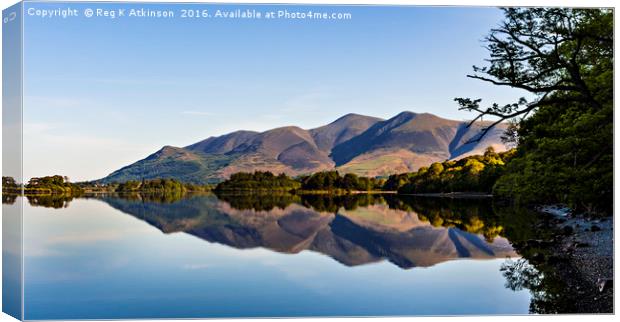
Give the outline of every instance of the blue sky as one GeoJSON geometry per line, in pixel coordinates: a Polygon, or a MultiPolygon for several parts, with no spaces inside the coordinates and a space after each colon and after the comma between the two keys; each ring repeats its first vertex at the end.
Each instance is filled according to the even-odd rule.
{"type": "Polygon", "coordinates": [[[388,118],[404,110],[433,113],[446,118],[461,120],[472,118],[471,114],[457,110],[453,97],[483,98],[485,102],[509,103],[524,94],[512,89],[500,88],[464,77],[475,63],[480,65],[487,56],[480,40],[503,19],[497,8],[336,6],[248,6],[200,5],[89,4],[27,3],[24,8],[50,9],[72,7],[81,12],[86,8],[128,8],[173,9],[186,8],[271,10],[286,9],[303,11],[350,12],[352,20],[311,21],[307,20],[170,19],[117,19],[77,17],[64,19],[25,16],[24,143],[25,177],[62,173],[74,180],[96,179],[148,155],[165,145],[185,146],[211,136],[242,129],[259,131],[289,125],[311,128],[326,124],[349,112],[388,118]]]}

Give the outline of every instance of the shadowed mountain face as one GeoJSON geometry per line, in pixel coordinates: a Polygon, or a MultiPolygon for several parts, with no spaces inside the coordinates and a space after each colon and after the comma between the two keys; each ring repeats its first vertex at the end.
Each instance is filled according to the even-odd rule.
{"type": "Polygon", "coordinates": [[[105,196],[103,200],[118,210],[145,221],[166,233],[185,232],[210,242],[218,243],[241,249],[260,247],[283,253],[297,253],[308,250],[324,254],[347,266],[353,266],[386,260],[402,268],[427,267],[441,262],[462,258],[500,258],[517,255],[507,240],[496,235],[483,237],[490,230],[500,230],[490,222],[486,222],[487,232],[481,228],[480,217],[486,209],[467,205],[439,210],[429,210],[428,214],[422,216],[411,210],[401,210],[403,201],[385,200],[381,197],[342,197],[349,199],[323,200],[315,196],[307,200],[302,197],[279,196],[283,199],[268,195],[264,201],[261,196],[244,196],[251,199],[227,202],[212,195],[191,197],[167,203],[138,198],[132,200],[105,196]],[[439,213],[444,214],[446,226],[436,225],[434,217],[439,213]]]}
{"type": "Polygon", "coordinates": [[[378,176],[413,171],[434,162],[465,157],[469,155],[482,153],[487,147],[492,146],[499,152],[506,149],[500,138],[506,126],[502,124],[493,129],[479,142],[468,142],[490,123],[479,122],[468,128],[466,122],[443,119],[428,113],[420,114],[409,112],[403,112],[387,120],[355,114],[348,114],[327,125],[308,130],[293,126],[282,127],[263,132],[239,131],[201,141],[183,148],[167,146],[146,158],[116,171],[100,181],[105,183],[157,178],[172,178],[195,183],[218,182],[237,172],[267,171],[297,175],[333,169],[365,176],[378,176]]]}
{"type": "Polygon", "coordinates": [[[445,158],[449,157],[449,145],[456,132],[459,122],[442,119],[430,114],[417,114],[409,112],[403,112],[388,120],[376,123],[361,135],[355,137],[345,144],[337,145],[332,152],[332,157],[338,165],[343,165],[358,156],[380,150],[386,151],[400,149],[406,150],[414,153],[425,154],[435,153],[445,158]]]}
{"type": "Polygon", "coordinates": [[[330,153],[334,147],[351,139],[359,135],[378,122],[383,121],[378,118],[354,114],[348,114],[327,125],[315,129],[309,130],[319,149],[327,153],[330,153]]]}

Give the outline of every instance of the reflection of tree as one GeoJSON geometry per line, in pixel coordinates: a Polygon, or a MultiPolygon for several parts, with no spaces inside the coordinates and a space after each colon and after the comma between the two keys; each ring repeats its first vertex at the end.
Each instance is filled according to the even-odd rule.
{"type": "Polygon", "coordinates": [[[182,191],[170,191],[166,192],[139,193],[120,193],[116,195],[118,197],[122,199],[136,201],[152,202],[161,203],[173,203],[182,200],[185,196],[187,194],[182,191]]]}
{"type": "Polygon", "coordinates": [[[4,194],[3,192],[2,197],[2,204],[7,204],[11,205],[15,203],[18,196],[17,194],[4,194]]]}
{"type": "Polygon", "coordinates": [[[568,285],[581,277],[574,275],[558,274],[559,265],[563,265],[556,245],[552,241],[557,234],[549,225],[540,225],[545,219],[540,214],[527,209],[490,200],[453,199],[439,198],[424,198],[409,196],[384,196],[390,208],[416,212],[421,220],[427,221],[437,227],[455,227],[467,232],[484,235],[487,241],[492,241],[496,236],[500,235],[510,240],[514,248],[523,258],[516,261],[508,260],[501,269],[506,281],[506,287],[515,290],[527,289],[531,292],[530,312],[543,314],[577,312],[575,304],[579,299],[568,285]]]}
{"type": "Polygon", "coordinates": [[[284,209],[292,203],[300,204],[307,208],[311,208],[315,211],[337,213],[339,209],[353,210],[359,207],[366,207],[379,202],[383,202],[383,198],[379,195],[367,194],[353,194],[345,195],[319,194],[299,195],[287,193],[272,193],[268,194],[264,193],[234,194],[226,193],[217,193],[217,197],[221,200],[228,202],[234,209],[245,210],[268,211],[277,208],[284,209]]]}
{"type": "MultiPolygon", "coordinates": [[[[509,259],[501,266],[500,270],[506,279],[506,287],[514,291],[519,291],[525,289],[529,290],[532,297],[530,304],[530,313],[548,314],[565,313],[575,312],[575,306],[574,304],[577,299],[572,291],[566,288],[566,284],[561,281],[554,273],[546,274],[542,272],[535,266],[529,263],[524,257],[515,261],[509,259]]],[[[545,263],[537,266],[549,272],[549,268],[545,263]]]]}
{"type": "Polygon", "coordinates": [[[337,213],[340,208],[344,208],[346,210],[354,210],[359,207],[366,207],[378,203],[384,202],[382,195],[368,194],[356,194],[342,195],[320,194],[314,195],[302,195],[302,204],[306,207],[313,209],[320,212],[326,212],[337,213]]]}
{"type": "Polygon", "coordinates": [[[28,202],[32,206],[36,206],[59,209],[60,208],[67,208],[74,197],[70,195],[54,194],[50,195],[27,195],[28,202]]]}
{"type": "Polygon", "coordinates": [[[515,290],[528,289],[532,296],[530,307],[530,312],[543,314],[564,313],[584,313],[582,305],[580,310],[577,305],[583,299],[571,285],[581,285],[581,277],[572,267],[566,256],[555,241],[558,232],[555,225],[546,222],[553,219],[533,211],[508,205],[496,205],[494,209],[504,226],[504,234],[511,242],[516,251],[524,258],[515,262],[510,260],[502,266],[502,273],[507,278],[506,287],[515,290]]]}
{"type": "Polygon", "coordinates": [[[287,193],[254,194],[231,194],[221,193],[216,196],[221,200],[228,202],[233,208],[241,210],[269,211],[275,208],[284,209],[291,204],[300,202],[300,198],[299,196],[287,193]]]}
{"type": "Polygon", "coordinates": [[[394,195],[385,197],[390,208],[415,212],[418,216],[420,220],[426,221],[437,227],[455,227],[466,232],[483,235],[487,241],[491,241],[502,233],[504,228],[498,217],[492,207],[492,201],[489,199],[457,199],[414,197],[415,196],[398,196],[394,195]]]}
{"type": "Polygon", "coordinates": [[[500,270],[506,279],[506,287],[514,291],[519,291],[525,288],[533,291],[538,289],[542,283],[543,275],[539,272],[536,269],[533,265],[529,264],[527,260],[521,258],[515,261],[508,259],[501,266],[500,270]]]}

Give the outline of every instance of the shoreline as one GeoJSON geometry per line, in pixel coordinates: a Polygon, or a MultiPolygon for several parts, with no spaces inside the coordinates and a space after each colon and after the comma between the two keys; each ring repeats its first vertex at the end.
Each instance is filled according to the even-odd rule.
{"type": "Polygon", "coordinates": [[[491,198],[495,197],[491,194],[486,193],[466,192],[452,192],[448,193],[424,193],[402,194],[397,195],[411,196],[426,197],[441,198],[445,198],[458,199],[460,198],[465,199],[480,199],[491,198]]]}
{"type": "Polygon", "coordinates": [[[548,216],[538,224],[556,231],[552,241],[546,247],[550,254],[543,260],[554,269],[560,279],[566,283],[566,289],[575,293],[574,313],[614,313],[614,296],[613,287],[614,271],[613,233],[614,220],[612,215],[595,219],[586,217],[580,214],[572,215],[567,207],[558,207],[542,206],[537,211],[548,216]]]}
{"type": "Polygon", "coordinates": [[[280,194],[303,195],[334,195],[341,196],[345,195],[376,194],[398,194],[397,191],[388,191],[378,190],[366,191],[350,190],[352,191],[340,190],[333,191],[325,190],[287,190],[265,189],[252,189],[248,190],[212,190],[213,193],[218,194],[230,195],[253,194],[280,194]]]}
{"type": "Polygon", "coordinates": [[[573,277],[574,282],[569,284],[569,288],[574,289],[581,299],[577,304],[577,310],[581,312],[613,313],[613,279],[614,275],[613,266],[613,217],[608,217],[592,221],[579,217],[570,219],[560,227],[572,227],[573,233],[560,239],[558,251],[565,254],[568,258],[567,267],[559,267],[559,273],[568,277],[573,277]],[[579,278],[574,278],[575,273],[579,278]]]}

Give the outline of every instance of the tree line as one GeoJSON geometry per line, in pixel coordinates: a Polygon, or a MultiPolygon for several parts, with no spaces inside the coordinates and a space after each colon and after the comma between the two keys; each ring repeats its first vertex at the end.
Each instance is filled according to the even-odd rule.
{"type": "Polygon", "coordinates": [[[376,178],[363,177],[350,173],[342,175],[337,171],[325,171],[297,177],[293,178],[283,173],[277,175],[267,171],[256,171],[254,172],[241,172],[230,175],[230,178],[218,184],[215,189],[216,192],[253,191],[274,191],[308,193],[340,193],[358,191],[370,192],[369,191],[381,190],[385,180],[376,178]]]}
{"type": "Polygon", "coordinates": [[[168,193],[201,192],[209,191],[211,187],[203,185],[198,185],[190,183],[186,183],[172,178],[162,178],[158,179],[152,179],[139,181],[131,180],[118,184],[113,191],[118,192],[133,192],[156,193],[168,193]]]}
{"type": "Polygon", "coordinates": [[[35,177],[31,178],[26,185],[18,184],[13,177],[5,176],[2,177],[2,189],[3,195],[7,195],[14,194],[19,195],[23,193],[27,195],[64,195],[79,196],[88,192],[101,192],[110,193],[117,192],[122,193],[139,192],[150,193],[205,192],[211,190],[211,186],[193,184],[170,178],[166,178],[137,181],[132,180],[121,183],[100,184],[95,182],[86,182],[72,183],[67,176],[53,175],[55,176],[35,177]]]}
{"type": "Polygon", "coordinates": [[[457,160],[449,160],[442,162],[436,162],[427,167],[421,167],[417,172],[406,173],[389,176],[384,186],[384,190],[393,190],[407,194],[433,193],[473,192],[491,194],[496,181],[502,176],[505,171],[505,166],[516,153],[514,149],[504,152],[496,153],[492,147],[488,147],[483,155],[476,155],[467,157],[457,160]]]}
{"type": "Polygon", "coordinates": [[[235,173],[228,179],[217,185],[215,192],[279,191],[299,193],[303,194],[322,193],[334,194],[356,192],[396,192],[405,194],[464,192],[475,192],[492,193],[495,183],[504,172],[506,163],[516,154],[515,149],[498,153],[490,146],[483,155],[476,155],[457,160],[449,160],[442,162],[436,162],[427,167],[421,167],[419,171],[392,175],[387,178],[369,177],[359,176],[352,173],[341,174],[337,171],[324,171],[292,178],[283,173],[276,175],[267,171],[245,172],[235,173]]]}
{"type": "Polygon", "coordinates": [[[3,194],[63,194],[80,195],[85,191],[79,186],[70,182],[68,177],[59,175],[52,175],[54,176],[35,177],[31,178],[27,184],[23,185],[17,182],[13,177],[5,176],[2,177],[2,190],[3,194]]]}
{"type": "Polygon", "coordinates": [[[342,176],[338,171],[326,171],[322,172],[318,172],[310,175],[302,176],[298,179],[301,184],[301,190],[312,191],[361,191],[365,192],[377,190],[382,190],[385,180],[379,178],[358,176],[358,175],[351,173],[347,173],[342,176]]]}
{"type": "Polygon", "coordinates": [[[248,172],[239,172],[231,175],[229,179],[222,182],[216,186],[215,191],[223,192],[224,191],[258,191],[262,190],[277,191],[288,191],[300,189],[301,185],[298,181],[282,173],[283,174],[276,175],[268,171],[256,171],[252,173],[248,172]]]}

